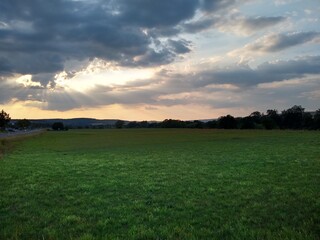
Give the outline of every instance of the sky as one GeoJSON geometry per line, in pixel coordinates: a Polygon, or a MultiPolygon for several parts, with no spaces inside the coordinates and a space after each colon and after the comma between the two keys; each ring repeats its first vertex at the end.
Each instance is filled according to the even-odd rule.
{"type": "Polygon", "coordinates": [[[302,105],[308,112],[320,109],[320,0],[314,0],[111,0],[0,0],[0,107],[16,119],[63,118],[89,117],[103,119],[146,120],[163,120],[167,118],[187,120],[216,118],[224,115],[245,116],[254,111],[265,112],[269,109],[285,110],[295,105],[302,105]]]}

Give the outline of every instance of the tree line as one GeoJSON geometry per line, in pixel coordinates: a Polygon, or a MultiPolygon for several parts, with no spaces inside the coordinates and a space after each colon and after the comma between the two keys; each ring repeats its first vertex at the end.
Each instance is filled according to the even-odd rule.
{"type": "MultiPolygon", "coordinates": [[[[256,111],[252,112],[250,115],[243,117],[235,117],[231,115],[222,116],[215,120],[205,121],[196,120],[192,121],[185,121],[173,119],[166,119],[162,122],[134,121],[127,122],[120,120],[116,121],[114,125],[115,128],[193,128],[224,129],[293,129],[320,130],[320,109],[314,112],[306,112],[303,107],[296,105],[281,112],[275,109],[270,109],[263,113],[256,111]]],[[[11,119],[8,113],[3,110],[0,113],[0,130],[4,130],[6,126],[8,126],[11,119]]],[[[21,129],[25,129],[33,125],[28,119],[22,119],[17,121],[16,122],[15,127],[21,129]]],[[[65,130],[69,127],[65,127],[60,121],[51,126],[53,130],[65,130]]],[[[88,128],[95,128],[92,126],[88,126],[88,128]]]]}
{"type": "Polygon", "coordinates": [[[270,109],[263,113],[256,111],[252,112],[250,115],[243,117],[235,117],[231,115],[222,116],[215,120],[211,120],[206,122],[197,120],[193,121],[185,121],[173,119],[166,119],[161,122],[149,122],[145,121],[139,122],[130,122],[126,124],[120,120],[114,125],[118,128],[190,128],[202,128],[225,129],[269,129],[267,130],[276,129],[300,129],[315,130],[320,129],[320,109],[312,113],[310,112],[305,112],[305,109],[300,106],[296,105],[281,112],[275,109],[270,109]]]}
{"type": "MultiPolygon", "coordinates": [[[[11,120],[11,119],[10,115],[3,110],[0,113],[0,130],[4,130],[7,126],[13,127],[14,126],[10,125],[9,124],[11,120]]],[[[19,119],[21,120],[17,120],[16,123],[14,127],[17,129],[26,129],[30,127],[31,126],[31,122],[29,120],[25,119],[19,119]]]]}

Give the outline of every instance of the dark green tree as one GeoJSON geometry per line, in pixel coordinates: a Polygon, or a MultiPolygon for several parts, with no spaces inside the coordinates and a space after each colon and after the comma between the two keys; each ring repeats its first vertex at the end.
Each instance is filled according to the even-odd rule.
{"type": "Polygon", "coordinates": [[[166,119],[162,122],[161,123],[161,127],[164,128],[184,128],[186,127],[186,123],[184,121],[172,119],[166,119]]]}
{"type": "Polygon", "coordinates": [[[218,126],[218,121],[216,120],[211,120],[207,122],[206,121],[205,127],[210,128],[217,128],[218,126]]]}
{"type": "Polygon", "coordinates": [[[245,117],[239,120],[240,122],[240,128],[243,129],[254,129],[255,127],[255,122],[253,117],[249,116],[248,116],[246,117],[245,117]]]}
{"type": "Polygon", "coordinates": [[[252,112],[249,116],[254,122],[254,123],[259,124],[261,123],[262,114],[258,111],[254,111],[256,112],[252,112]]]}
{"type": "Polygon", "coordinates": [[[61,122],[56,122],[52,124],[52,129],[56,131],[60,131],[64,130],[64,124],[61,122]]]}
{"type": "Polygon", "coordinates": [[[274,109],[269,109],[268,111],[267,109],[267,114],[263,117],[265,117],[265,124],[264,124],[265,126],[267,121],[268,123],[271,128],[266,127],[266,129],[280,128],[282,127],[282,123],[281,116],[282,115],[278,114],[278,111],[274,109]],[[267,119],[269,120],[266,120],[267,119]],[[271,120],[273,121],[270,121],[271,120]]]}
{"type": "Polygon", "coordinates": [[[115,123],[115,127],[119,129],[123,128],[125,122],[121,120],[117,120],[115,123]]]}
{"type": "Polygon", "coordinates": [[[205,124],[202,122],[198,120],[193,120],[195,121],[187,121],[185,122],[186,126],[186,128],[197,128],[201,129],[204,128],[205,124]]]}
{"type": "Polygon", "coordinates": [[[291,129],[301,129],[303,126],[303,122],[304,108],[303,108],[300,106],[296,105],[286,110],[282,111],[282,123],[284,128],[291,129]]]}
{"type": "Polygon", "coordinates": [[[149,126],[149,125],[148,121],[141,121],[139,124],[141,128],[148,128],[149,126]]]}
{"type": "Polygon", "coordinates": [[[21,129],[25,129],[29,127],[30,127],[31,123],[29,120],[25,119],[20,119],[22,120],[18,120],[16,124],[17,127],[21,129]]]}
{"type": "Polygon", "coordinates": [[[314,129],[320,129],[320,109],[318,109],[315,113],[314,117],[314,121],[313,123],[314,129]]]}
{"type": "Polygon", "coordinates": [[[6,126],[10,121],[11,119],[8,113],[6,113],[3,109],[0,113],[0,129],[3,130],[4,130],[6,126]]]}
{"type": "Polygon", "coordinates": [[[263,115],[261,122],[262,120],[262,125],[265,129],[270,130],[275,129],[279,129],[279,127],[276,123],[274,119],[265,115],[264,117],[263,115]]]}
{"type": "Polygon", "coordinates": [[[226,129],[236,129],[237,127],[237,120],[232,116],[230,115],[226,115],[228,116],[223,116],[218,119],[218,124],[219,128],[226,129]]]}
{"type": "Polygon", "coordinates": [[[125,126],[128,128],[139,128],[140,126],[140,124],[136,121],[132,121],[130,122],[125,126]]]}
{"type": "Polygon", "coordinates": [[[303,115],[302,120],[302,128],[305,129],[311,130],[314,129],[314,120],[311,113],[307,112],[306,111],[303,115]]]}

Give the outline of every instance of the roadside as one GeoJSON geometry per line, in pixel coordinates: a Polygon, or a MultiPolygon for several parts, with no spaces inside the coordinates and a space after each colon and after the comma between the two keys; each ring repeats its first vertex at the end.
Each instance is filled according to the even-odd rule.
{"type": "Polygon", "coordinates": [[[35,130],[24,130],[20,131],[18,130],[13,132],[1,133],[0,134],[0,160],[2,159],[4,155],[11,151],[14,147],[16,140],[23,139],[21,138],[37,135],[45,131],[45,129],[37,129],[35,130]]]}
{"type": "Polygon", "coordinates": [[[37,129],[33,130],[26,130],[10,132],[4,133],[0,133],[0,139],[9,138],[20,136],[26,136],[38,134],[45,131],[45,129],[37,129]]]}

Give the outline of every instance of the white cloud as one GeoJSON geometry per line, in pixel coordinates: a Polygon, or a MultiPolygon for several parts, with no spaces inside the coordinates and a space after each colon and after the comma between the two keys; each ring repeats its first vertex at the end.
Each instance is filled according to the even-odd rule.
{"type": "Polygon", "coordinates": [[[294,32],[292,33],[288,33],[272,34],[264,36],[256,40],[252,43],[250,43],[241,48],[234,50],[228,53],[229,56],[235,57],[239,56],[245,59],[249,59],[253,56],[259,55],[263,55],[267,53],[277,52],[282,51],[288,48],[304,44],[311,42],[312,43],[317,43],[320,38],[320,32],[294,32]]]}

